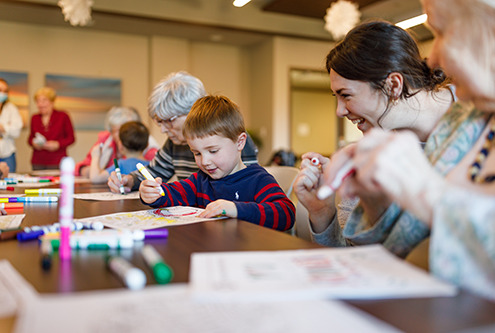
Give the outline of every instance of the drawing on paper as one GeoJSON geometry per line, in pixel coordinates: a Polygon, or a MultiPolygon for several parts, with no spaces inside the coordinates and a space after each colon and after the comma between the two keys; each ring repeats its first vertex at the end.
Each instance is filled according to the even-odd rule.
{"type": "Polygon", "coordinates": [[[175,206],[164,208],[139,211],[118,213],[79,219],[76,221],[85,222],[101,222],[104,226],[121,230],[145,230],[180,225],[216,220],[226,217],[206,218],[201,218],[197,216],[205,209],[187,206],[175,206]]]}

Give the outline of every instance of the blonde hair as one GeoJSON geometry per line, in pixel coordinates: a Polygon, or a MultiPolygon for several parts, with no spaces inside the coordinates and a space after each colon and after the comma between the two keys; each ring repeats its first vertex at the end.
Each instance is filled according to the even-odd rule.
{"type": "Polygon", "coordinates": [[[43,96],[47,98],[51,101],[54,102],[56,98],[56,93],[54,89],[49,87],[42,87],[37,90],[34,95],[34,100],[38,100],[36,99],[40,96],[43,96]]]}
{"type": "Polygon", "coordinates": [[[225,96],[214,96],[210,95],[198,99],[193,105],[185,121],[183,131],[185,138],[201,138],[212,135],[219,135],[230,139],[236,142],[240,134],[246,131],[242,114],[241,114],[237,105],[225,96]]]}

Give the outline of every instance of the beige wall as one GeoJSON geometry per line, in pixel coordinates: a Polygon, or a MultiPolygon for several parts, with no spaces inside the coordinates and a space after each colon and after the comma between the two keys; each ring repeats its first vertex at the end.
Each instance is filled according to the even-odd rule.
{"type": "MultiPolygon", "coordinates": [[[[146,102],[152,87],[163,77],[173,71],[185,70],[199,77],[204,82],[208,92],[226,95],[240,105],[246,120],[247,127],[261,137],[264,145],[260,152],[260,162],[266,161],[275,149],[290,148],[290,84],[289,73],[292,68],[316,70],[324,70],[324,59],[333,43],[283,37],[268,38],[258,44],[246,46],[235,46],[210,42],[195,42],[185,39],[106,32],[69,27],[56,27],[0,21],[0,44],[8,50],[3,51],[0,60],[0,70],[27,72],[29,76],[29,97],[44,84],[44,74],[78,75],[90,77],[117,78],[122,79],[122,104],[136,107],[160,144],[166,139],[152,123],[146,113],[146,102]]],[[[81,160],[95,141],[97,131],[76,131],[76,142],[69,150],[69,154],[77,161],[81,160]]],[[[31,148],[27,146],[27,130],[25,129],[17,141],[18,172],[30,171],[31,148]]],[[[31,114],[38,112],[31,100],[30,107],[31,114]]],[[[424,47],[429,50],[429,44],[424,47]]]]}
{"type": "Polygon", "coordinates": [[[272,114],[276,121],[272,123],[271,131],[273,139],[272,149],[286,148],[290,148],[290,78],[289,73],[292,68],[315,70],[325,70],[325,58],[333,43],[310,41],[299,39],[293,39],[278,37],[274,39],[273,72],[274,81],[272,114]]]}
{"type": "MultiPolygon", "coordinates": [[[[111,33],[72,28],[58,28],[0,21],[0,31],[13,32],[0,35],[0,45],[9,45],[9,52],[2,52],[0,70],[25,72],[29,74],[28,85],[30,100],[30,114],[37,113],[36,107],[31,100],[35,90],[43,85],[45,74],[78,75],[87,77],[120,78],[122,82],[122,104],[135,106],[140,112],[144,121],[160,143],[164,142],[165,137],[147,116],[146,107],[147,98],[154,84],[172,71],[185,70],[201,78],[209,92],[227,95],[241,106],[247,122],[249,124],[249,70],[245,68],[250,51],[239,47],[212,43],[198,43],[180,39],[111,33]]],[[[69,154],[77,161],[82,160],[96,139],[97,131],[76,131],[76,142],[69,150],[69,154]]],[[[28,129],[24,129],[17,143],[18,172],[26,172],[31,170],[30,158],[32,150],[27,144],[28,129]]]]}
{"type": "Polygon", "coordinates": [[[327,157],[336,150],[338,138],[337,119],[335,112],[336,100],[330,91],[314,90],[303,90],[293,89],[291,96],[291,143],[293,151],[297,155],[301,155],[306,152],[310,151],[317,152],[327,157]]]}

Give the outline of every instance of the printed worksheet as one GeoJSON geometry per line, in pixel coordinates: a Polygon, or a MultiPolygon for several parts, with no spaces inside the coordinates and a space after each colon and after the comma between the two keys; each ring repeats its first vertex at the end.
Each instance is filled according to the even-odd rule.
{"type": "Polygon", "coordinates": [[[0,260],[0,317],[12,316],[25,304],[35,299],[38,295],[36,291],[15,269],[7,260],[0,260]]]}
{"type": "Polygon", "coordinates": [[[0,230],[4,230],[13,229],[19,228],[20,225],[25,216],[25,214],[15,214],[13,215],[0,215],[0,230]]]}
{"type": "Polygon", "coordinates": [[[109,201],[127,199],[139,199],[139,191],[130,192],[123,195],[119,193],[115,193],[108,191],[104,192],[82,193],[75,193],[73,197],[75,198],[73,199],[89,200],[102,201],[109,201]]]}
{"type": "Polygon", "coordinates": [[[206,218],[201,218],[197,215],[205,209],[187,206],[176,206],[171,207],[130,212],[117,213],[74,220],[74,221],[87,222],[100,222],[107,227],[122,230],[145,230],[166,227],[217,220],[226,217],[206,218]]]}
{"type": "Polygon", "coordinates": [[[437,279],[418,268],[393,255],[381,245],[372,245],[354,247],[261,252],[237,252],[193,253],[191,260],[190,280],[192,291],[198,299],[217,300],[254,300],[271,298],[278,299],[316,299],[321,298],[364,299],[398,298],[421,297],[454,296],[457,292],[456,287],[437,279]]]}
{"type": "Polygon", "coordinates": [[[240,303],[227,304],[215,303],[196,303],[190,298],[187,285],[177,283],[169,286],[150,286],[140,291],[116,290],[82,292],[60,296],[42,296],[38,301],[30,303],[28,308],[18,317],[15,333],[48,332],[68,332],[75,333],[98,332],[113,333],[170,332],[193,333],[200,332],[259,333],[278,332],[290,333],[309,332],[377,332],[381,333],[398,332],[395,328],[367,314],[338,301],[312,301],[240,303]]]}

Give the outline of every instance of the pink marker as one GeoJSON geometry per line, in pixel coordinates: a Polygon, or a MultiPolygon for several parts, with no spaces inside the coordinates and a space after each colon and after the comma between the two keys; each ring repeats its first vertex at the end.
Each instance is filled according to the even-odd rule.
{"type": "Polygon", "coordinates": [[[75,163],[71,157],[64,157],[60,164],[61,175],[60,179],[62,192],[59,209],[60,231],[60,244],[59,251],[61,260],[69,260],[71,256],[70,243],[70,228],[73,222],[73,208],[74,180],[75,163]]]}
{"type": "Polygon", "coordinates": [[[355,173],[355,168],[352,160],[348,160],[344,165],[337,173],[333,181],[330,185],[324,185],[320,187],[317,193],[317,197],[321,200],[327,199],[329,197],[339,188],[345,178],[355,173]]]}

